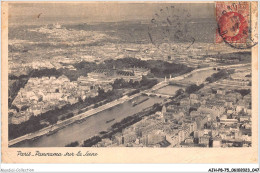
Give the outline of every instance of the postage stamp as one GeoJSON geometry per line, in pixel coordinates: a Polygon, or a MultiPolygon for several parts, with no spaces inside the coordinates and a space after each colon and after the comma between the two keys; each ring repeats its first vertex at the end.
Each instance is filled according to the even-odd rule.
{"type": "Polygon", "coordinates": [[[258,36],[252,34],[254,30],[258,29],[252,24],[251,17],[251,7],[249,2],[237,2],[239,3],[231,2],[216,2],[216,18],[218,26],[216,36],[216,41],[217,43],[221,43],[223,41],[230,45],[231,47],[241,49],[246,49],[255,46],[257,43],[256,38],[254,38],[258,36]]]}

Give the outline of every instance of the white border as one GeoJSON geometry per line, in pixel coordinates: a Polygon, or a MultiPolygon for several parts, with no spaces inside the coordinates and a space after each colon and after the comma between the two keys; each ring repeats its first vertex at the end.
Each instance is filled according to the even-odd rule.
{"type": "MultiPolygon", "coordinates": [[[[211,168],[229,168],[230,170],[233,168],[248,168],[252,169],[255,168],[259,168],[260,163],[256,164],[4,164],[0,163],[0,170],[6,170],[9,172],[32,172],[25,170],[30,169],[34,172],[207,172],[211,168]]],[[[144,1],[164,1],[162,0],[141,0],[144,1]]],[[[1,80],[1,65],[0,67],[0,82],[1,80]]],[[[258,132],[258,144],[260,143],[259,136],[258,132]]],[[[10,2],[18,0],[5,0],[10,2]]],[[[55,0],[58,1],[70,1],[68,0],[55,0]]],[[[51,0],[39,0],[47,2],[51,0]]],[[[258,113],[260,106],[258,101],[258,113]]],[[[33,1],[31,0],[19,0],[22,1],[33,1]]],[[[258,10],[260,7],[260,3],[258,3],[258,10]]],[[[260,74],[258,70],[258,78],[259,79],[260,74]]],[[[258,34],[259,32],[259,24],[258,22],[258,34]]],[[[258,52],[258,57],[260,57],[260,52],[258,52]]],[[[258,119],[258,124],[260,124],[260,119],[258,119]]],[[[258,148],[258,155],[260,155],[260,152],[258,148]]],[[[258,21],[260,16],[258,12],[258,21]]],[[[260,99],[260,91],[259,93],[258,97],[260,99]]],[[[1,101],[1,92],[0,94],[0,103],[1,101]]],[[[1,122],[0,124],[0,133],[1,131],[1,122]]],[[[105,1],[103,0],[94,0],[97,1],[105,1]]],[[[258,69],[260,66],[258,61],[258,69]]],[[[258,79],[258,81],[258,87],[260,83],[258,79]]],[[[117,0],[109,0],[112,1],[119,1],[117,0]]],[[[120,0],[123,1],[130,1],[128,0],[120,0]]],[[[76,0],[79,1],[85,1],[83,0],[76,0]]],[[[195,0],[188,0],[191,1],[197,1],[195,0]]],[[[245,1],[251,1],[249,0],[242,0],[245,1]]],[[[260,47],[258,43],[258,48],[260,47]]],[[[204,1],[206,0],[199,0],[204,1]]],[[[231,0],[224,0],[229,1],[231,0]]],[[[1,12],[0,17],[1,19],[1,12]]],[[[1,34],[0,39],[1,41],[1,34]]],[[[1,112],[0,117],[1,119],[1,112]]],[[[259,126],[258,131],[259,133],[259,126]]],[[[1,159],[1,152],[0,157],[1,159]]],[[[171,1],[177,1],[173,0],[171,1]]],[[[1,3],[0,6],[1,9],[1,3]]],[[[1,45],[0,48],[1,51],[1,45]]],[[[0,140],[1,143],[1,137],[0,140]]],[[[1,32],[1,27],[0,30],[1,32]]],[[[1,58],[1,53],[0,56],[1,58]]],[[[1,105],[0,108],[1,110],[1,105]]]]}

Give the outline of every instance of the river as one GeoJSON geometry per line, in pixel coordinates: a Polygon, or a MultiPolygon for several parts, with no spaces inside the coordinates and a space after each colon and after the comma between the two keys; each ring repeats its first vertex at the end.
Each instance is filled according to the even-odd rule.
{"type": "Polygon", "coordinates": [[[132,115],[139,112],[145,108],[149,107],[156,103],[162,102],[164,98],[155,97],[151,97],[147,100],[133,107],[133,100],[139,102],[148,98],[148,96],[140,96],[132,100],[124,102],[124,103],[108,109],[104,111],[98,113],[85,119],[86,120],[80,123],[81,124],[75,123],[70,125],[49,136],[45,135],[37,139],[33,140],[29,140],[18,143],[11,147],[64,147],[65,145],[75,141],[79,141],[85,140],[99,133],[99,132],[107,130],[112,125],[117,122],[121,121],[122,119],[132,115]],[[114,120],[109,122],[107,122],[108,120],[114,120]]]}
{"type": "MultiPolygon", "coordinates": [[[[144,109],[153,105],[153,104],[162,102],[164,98],[143,96],[138,96],[138,97],[103,111],[93,115],[87,118],[82,123],[76,123],[69,125],[64,128],[53,134],[48,136],[46,135],[42,136],[37,139],[33,140],[27,140],[16,144],[11,147],[63,147],[68,144],[75,141],[79,142],[87,139],[93,136],[98,134],[102,131],[105,131],[115,123],[120,121],[125,118],[139,112],[144,109]],[[133,106],[133,101],[140,104],[133,106]],[[142,100],[146,100],[143,103],[142,100]],[[145,99],[150,98],[147,100],[145,99]]],[[[184,79],[184,80],[201,83],[209,76],[217,71],[211,70],[206,70],[204,71],[197,72],[190,76],[184,79]]],[[[162,94],[174,95],[177,90],[182,87],[171,85],[167,86],[155,91],[162,94]]]]}
{"type": "Polygon", "coordinates": [[[180,81],[182,82],[186,82],[198,84],[198,85],[204,82],[205,82],[206,78],[210,76],[214,73],[217,73],[217,71],[212,69],[208,70],[199,71],[195,73],[194,73],[190,76],[180,81]]]}
{"type": "Polygon", "coordinates": [[[155,91],[157,93],[169,95],[174,96],[177,90],[182,89],[184,88],[182,87],[172,85],[168,85],[155,91]]]}

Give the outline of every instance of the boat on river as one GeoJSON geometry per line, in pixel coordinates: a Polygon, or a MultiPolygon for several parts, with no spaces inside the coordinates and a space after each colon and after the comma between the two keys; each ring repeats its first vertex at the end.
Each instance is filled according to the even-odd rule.
{"type": "Polygon", "coordinates": [[[54,134],[60,130],[58,129],[54,129],[56,130],[51,130],[45,135],[49,136],[54,134]]]}
{"type": "Polygon", "coordinates": [[[115,120],[115,118],[114,118],[110,120],[105,121],[107,122],[105,123],[109,123],[115,120]]]}
{"type": "Polygon", "coordinates": [[[133,106],[134,107],[150,99],[148,98],[146,98],[138,102],[136,101],[132,102],[133,106]]]}
{"type": "Polygon", "coordinates": [[[82,119],[79,119],[81,120],[77,120],[76,123],[79,124],[80,124],[86,120],[82,119]]]}

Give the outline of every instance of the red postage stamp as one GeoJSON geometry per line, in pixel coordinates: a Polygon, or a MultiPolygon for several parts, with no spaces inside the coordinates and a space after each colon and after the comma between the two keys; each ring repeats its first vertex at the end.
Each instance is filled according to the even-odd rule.
{"type": "Polygon", "coordinates": [[[216,35],[216,41],[217,43],[221,43],[223,41],[229,44],[233,47],[238,48],[247,48],[249,47],[248,40],[250,36],[251,29],[250,28],[250,2],[234,2],[230,1],[228,2],[216,2],[216,18],[218,25],[218,27],[216,35]]]}

